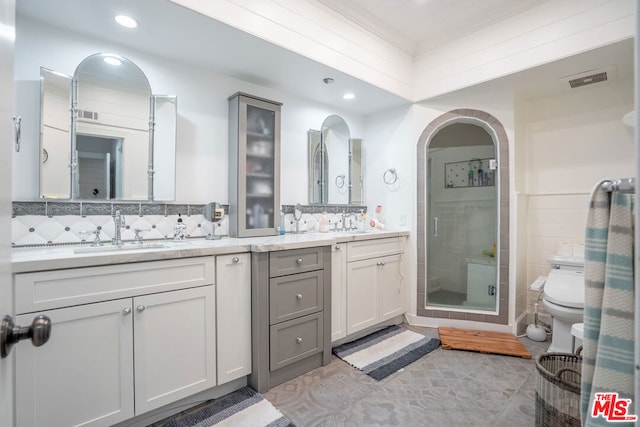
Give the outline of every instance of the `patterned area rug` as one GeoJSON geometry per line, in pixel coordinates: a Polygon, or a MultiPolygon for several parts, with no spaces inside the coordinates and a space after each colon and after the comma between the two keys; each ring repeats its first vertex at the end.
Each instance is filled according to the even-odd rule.
{"type": "Polygon", "coordinates": [[[258,393],[249,387],[245,387],[226,396],[215,400],[203,407],[190,413],[185,413],[165,423],[162,427],[206,427],[210,426],[257,427],[295,427],[295,425],[258,393]]]}
{"type": "Polygon", "coordinates": [[[399,326],[394,325],[354,341],[334,348],[333,352],[336,356],[362,371],[376,380],[381,380],[401,369],[432,351],[440,345],[440,340],[436,338],[430,338],[399,326]]]}

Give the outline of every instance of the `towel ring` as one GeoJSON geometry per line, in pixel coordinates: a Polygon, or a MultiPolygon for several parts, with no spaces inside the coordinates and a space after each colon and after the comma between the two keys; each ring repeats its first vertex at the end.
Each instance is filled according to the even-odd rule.
{"type": "Polygon", "coordinates": [[[335,181],[336,186],[338,189],[342,189],[345,185],[345,180],[346,176],[343,174],[336,176],[335,181]]]}
{"type": "Polygon", "coordinates": [[[395,183],[396,183],[397,179],[398,179],[397,172],[395,168],[390,168],[383,173],[383,180],[387,185],[391,185],[395,183]]]}

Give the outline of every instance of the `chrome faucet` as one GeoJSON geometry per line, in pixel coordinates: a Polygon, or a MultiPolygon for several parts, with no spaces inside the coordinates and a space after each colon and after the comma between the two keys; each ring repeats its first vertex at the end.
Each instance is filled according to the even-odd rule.
{"type": "Polygon", "coordinates": [[[342,224],[342,230],[340,231],[345,231],[354,230],[356,227],[357,220],[357,216],[353,213],[347,213],[343,211],[341,218],[342,224]],[[349,225],[351,226],[347,227],[347,219],[351,217],[353,217],[353,221],[350,221],[349,225]]]}
{"type": "Polygon", "coordinates": [[[120,211],[116,210],[115,214],[113,217],[115,230],[115,234],[112,240],[112,244],[118,246],[122,246],[121,229],[126,226],[125,219],[123,215],[121,215],[120,211]]]}

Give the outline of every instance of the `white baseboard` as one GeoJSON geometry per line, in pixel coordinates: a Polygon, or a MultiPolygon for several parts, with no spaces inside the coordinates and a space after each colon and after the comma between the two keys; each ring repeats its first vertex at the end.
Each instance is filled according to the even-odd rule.
{"type": "Polygon", "coordinates": [[[405,316],[407,323],[413,326],[436,328],[440,326],[462,328],[497,332],[516,333],[516,324],[510,325],[505,325],[492,323],[440,318],[418,316],[414,314],[405,314],[405,316]]]}

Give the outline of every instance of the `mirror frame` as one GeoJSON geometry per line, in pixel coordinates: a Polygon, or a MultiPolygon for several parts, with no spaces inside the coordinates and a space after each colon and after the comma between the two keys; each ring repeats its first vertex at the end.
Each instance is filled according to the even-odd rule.
{"type": "Polygon", "coordinates": [[[78,95],[79,75],[81,67],[85,64],[95,59],[110,57],[115,58],[120,61],[128,63],[137,69],[143,78],[149,93],[149,131],[148,162],[147,169],[148,181],[147,200],[153,200],[153,150],[155,117],[154,119],[155,99],[149,82],[144,72],[132,61],[119,55],[104,53],[97,53],[84,58],[77,66],[72,79],[71,96],[71,159],[70,164],[71,186],[71,199],[77,199],[79,195],[79,175],[78,170],[79,164],[77,152],[77,145],[78,95]]]}
{"type": "Polygon", "coordinates": [[[342,179],[341,184],[347,186],[347,201],[346,205],[360,205],[364,204],[364,176],[365,170],[364,157],[364,141],[360,138],[352,138],[350,134],[350,130],[345,120],[341,117],[337,115],[331,115],[324,119],[321,130],[309,129],[308,132],[307,144],[308,154],[308,199],[310,205],[325,204],[334,204],[329,199],[329,179],[328,174],[330,158],[324,138],[323,130],[328,127],[325,125],[328,120],[339,120],[343,122],[349,135],[347,142],[347,177],[340,175],[336,177],[336,186],[342,179]],[[353,175],[356,169],[360,171],[357,184],[355,186],[359,193],[358,200],[354,200],[354,179],[353,175]],[[354,169],[354,147],[358,144],[358,151],[360,154],[360,167],[354,169]],[[320,162],[320,171],[316,175],[316,156],[321,155],[320,162]],[[315,197],[317,190],[316,181],[320,187],[320,201],[315,197]]]}

